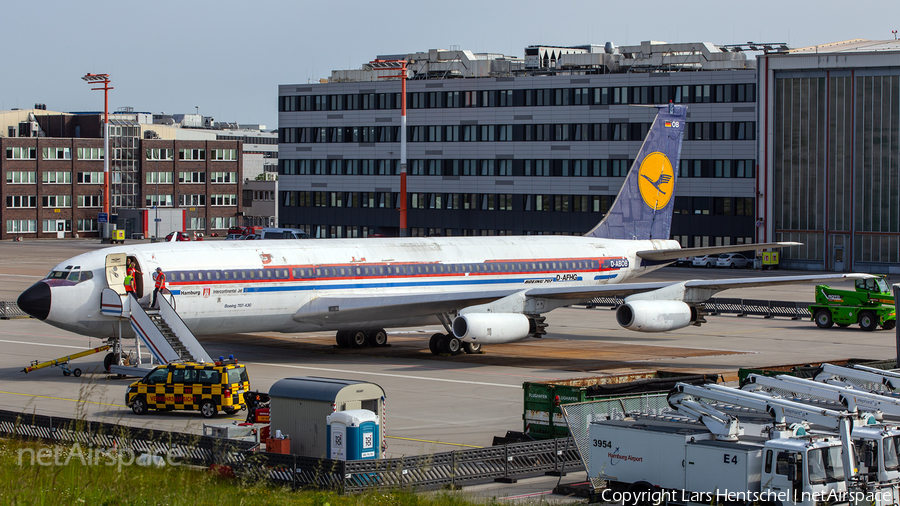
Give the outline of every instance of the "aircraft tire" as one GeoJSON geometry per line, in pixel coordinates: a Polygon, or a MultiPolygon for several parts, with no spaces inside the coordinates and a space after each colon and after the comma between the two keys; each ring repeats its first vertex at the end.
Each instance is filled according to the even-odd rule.
{"type": "Polygon", "coordinates": [[[461,344],[462,345],[461,341],[454,336],[448,334],[443,336],[441,340],[441,344],[442,352],[452,355],[457,355],[463,352],[461,344]]]}
{"type": "Polygon", "coordinates": [[[382,347],[387,345],[388,337],[384,329],[379,328],[377,329],[372,329],[366,332],[367,336],[367,344],[373,347],[382,347]]]}
{"type": "Polygon", "coordinates": [[[337,331],[336,336],[336,343],[339,348],[350,348],[349,339],[349,332],[344,330],[340,330],[342,331],[337,331]]]}
{"type": "Polygon", "coordinates": [[[477,354],[482,352],[482,343],[475,343],[463,342],[462,345],[463,351],[467,354],[477,354]]]}
{"type": "Polygon", "coordinates": [[[367,336],[365,331],[361,330],[356,330],[348,332],[348,340],[351,348],[360,348],[364,347],[367,343],[367,336]]]}
{"type": "Polygon", "coordinates": [[[441,354],[442,342],[444,334],[437,333],[432,336],[429,341],[429,348],[432,354],[437,356],[441,354]]]}
{"type": "Polygon", "coordinates": [[[106,372],[110,372],[110,367],[116,363],[116,357],[114,353],[108,353],[104,358],[104,363],[103,361],[104,369],[106,372]]]}

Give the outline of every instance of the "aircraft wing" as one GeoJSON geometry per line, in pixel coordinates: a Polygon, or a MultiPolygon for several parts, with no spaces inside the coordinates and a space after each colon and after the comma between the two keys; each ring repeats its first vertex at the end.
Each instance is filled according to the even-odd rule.
{"type": "MultiPolygon", "coordinates": [[[[718,279],[704,280],[690,280],[679,282],[641,283],[627,283],[623,284],[534,288],[527,291],[527,296],[554,299],[565,299],[572,300],[573,305],[577,301],[588,301],[593,298],[605,296],[618,296],[623,298],[638,293],[643,293],[678,285],[683,284],[686,291],[691,289],[696,293],[702,293],[706,297],[700,297],[699,303],[711,297],[718,292],[734,288],[747,288],[791,284],[832,282],[842,280],[870,278],[874,276],[867,274],[851,273],[847,274],[826,274],[803,276],[784,276],[753,278],[718,279]]],[[[689,302],[698,302],[697,297],[693,297],[689,302]]]]}
{"type": "Polygon", "coordinates": [[[317,297],[299,309],[292,317],[294,321],[319,325],[330,323],[350,323],[364,321],[384,320],[387,314],[393,319],[412,318],[450,312],[466,307],[491,302],[515,293],[515,290],[488,290],[476,292],[416,293],[362,296],[331,296],[317,297]]]}
{"type": "Polygon", "coordinates": [[[527,298],[550,299],[565,303],[554,306],[584,303],[598,297],[623,297],[684,285],[684,302],[694,303],[702,302],[718,292],[729,289],[804,283],[816,283],[873,277],[867,274],[821,274],[806,276],[789,276],[708,280],[690,280],[679,282],[659,282],[529,288],[521,290],[492,290],[473,292],[417,293],[364,296],[331,296],[317,297],[299,309],[293,316],[294,321],[319,325],[381,320],[387,315],[394,319],[413,318],[456,311],[471,306],[492,302],[522,291],[527,298]]]}
{"type": "Polygon", "coordinates": [[[661,262],[674,260],[685,257],[738,252],[763,249],[782,248],[802,245],[802,243],[794,242],[774,242],[772,243],[766,243],[720,246],[707,247],[685,248],[637,251],[636,255],[645,260],[661,262]]]}

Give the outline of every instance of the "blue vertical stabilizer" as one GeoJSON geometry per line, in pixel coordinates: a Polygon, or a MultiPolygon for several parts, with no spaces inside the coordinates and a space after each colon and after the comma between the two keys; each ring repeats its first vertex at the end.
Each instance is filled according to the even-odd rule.
{"type": "Polygon", "coordinates": [[[686,106],[670,104],[658,107],[658,114],[649,131],[618,195],[612,207],[600,223],[585,236],[614,239],[669,239],[674,205],[674,194],[686,117],[686,106]]]}

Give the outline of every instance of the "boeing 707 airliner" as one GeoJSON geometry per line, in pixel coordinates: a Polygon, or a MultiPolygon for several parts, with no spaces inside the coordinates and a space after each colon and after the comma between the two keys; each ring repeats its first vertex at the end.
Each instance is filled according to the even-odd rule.
{"type": "Polygon", "coordinates": [[[18,305],[28,314],[57,327],[85,335],[104,337],[118,336],[118,318],[101,314],[101,293],[106,287],[121,290],[121,265],[111,266],[109,258],[132,258],[144,274],[138,280],[138,295],[143,306],[149,304],[153,271],[159,266],[167,273],[170,291],[177,301],[177,313],[196,336],[222,333],[335,331],[338,346],[384,345],[388,339],[384,329],[442,323],[446,332],[432,335],[429,348],[436,354],[476,353],[484,344],[507,343],[545,334],[544,314],[556,308],[585,302],[600,296],[625,296],[625,303],[616,310],[616,321],[626,329],[647,332],[667,331],[704,323],[701,304],[721,289],[866,277],[861,274],[845,274],[643,283],[631,281],[686,256],[798,245],[787,243],[684,248],[669,238],[686,112],[686,105],[658,106],[657,116],[612,207],[599,224],[583,236],[509,236],[176,242],[118,246],[87,253],[65,260],[18,298],[18,305]]]}

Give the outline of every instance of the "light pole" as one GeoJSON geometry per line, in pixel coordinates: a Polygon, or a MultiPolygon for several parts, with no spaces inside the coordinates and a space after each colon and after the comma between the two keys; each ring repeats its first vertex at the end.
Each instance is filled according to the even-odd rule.
{"type": "Polygon", "coordinates": [[[406,144],[407,130],[406,104],[407,72],[407,60],[372,60],[368,65],[373,69],[395,68],[400,70],[400,74],[396,75],[387,75],[377,76],[380,78],[399,78],[401,82],[401,113],[400,136],[401,167],[400,168],[400,217],[399,232],[401,237],[407,237],[407,163],[406,154],[407,148],[406,144]]]}
{"type": "Polygon", "coordinates": [[[155,236],[158,242],[159,238],[159,225],[160,221],[158,217],[159,198],[158,185],[159,187],[159,182],[158,159],[156,162],[156,172],[155,176],[156,184],[156,194],[154,198],[155,206],[154,205],[155,213],[155,236]]]}
{"type": "Polygon", "coordinates": [[[104,188],[106,197],[103,207],[107,220],[101,227],[101,235],[103,240],[108,240],[110,236],[109,229],[110,208],[109,203],[111,199],[111,195],[109,189],[109,147],[108,120],[108,91],[115,88],[108,86],[111,82],[108,74],[94,74],[88,73],[81,78],[88,83],[97,84],[102,84],[104,87],[96,88],[91,88],[91,90],[104,90],[104,117],[103,128],[104,150],[104,188]]]}

